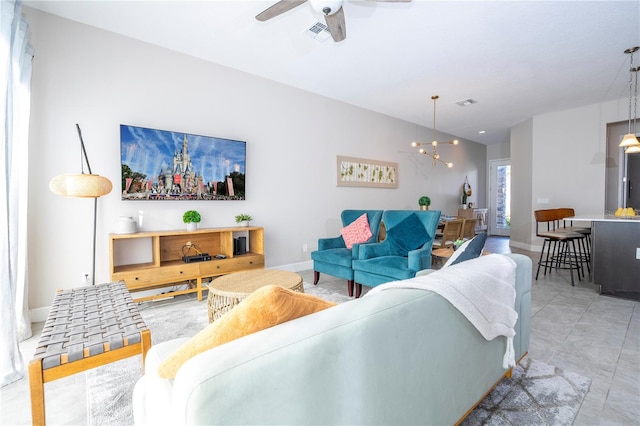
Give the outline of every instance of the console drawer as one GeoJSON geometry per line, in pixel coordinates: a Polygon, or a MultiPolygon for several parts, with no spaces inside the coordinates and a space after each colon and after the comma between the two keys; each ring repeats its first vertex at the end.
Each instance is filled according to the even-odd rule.
{"type": "Polygon", "coordinates": [[[114,273],[111,278],[115,281],[123,280],[130,290],[149,287],[150,285],[179,282],[191,279],[196,279],[199,274],[199,270],[196,264],[186,264],[156,268],[114,273]]]}
{"type": "Polygon", "coordinates": [[[199,263],[200,267],[200,275],[204,277],[211,276],[216,276],[246,270],[264,268],[264,256],[260,255],[242,255],[234,258],[221,259],[204,262],[199,263]]]}

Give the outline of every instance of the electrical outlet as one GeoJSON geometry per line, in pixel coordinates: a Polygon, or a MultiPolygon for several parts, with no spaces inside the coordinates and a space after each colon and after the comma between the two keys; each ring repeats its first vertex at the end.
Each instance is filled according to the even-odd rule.
{"type": "Polygon", "coordinates": [[[89,273],[84,273],[82,276],[82,282],[81,280],[82,285],[86,286],[90,286],[92,284],[91,282],[91,278],[89,273]]]}
{"type": "Polygon", "coordinates": [[[304,243],[302,247],[302,251],[306,253],[308,251],[308,247],[307,243],[304,243]]]}

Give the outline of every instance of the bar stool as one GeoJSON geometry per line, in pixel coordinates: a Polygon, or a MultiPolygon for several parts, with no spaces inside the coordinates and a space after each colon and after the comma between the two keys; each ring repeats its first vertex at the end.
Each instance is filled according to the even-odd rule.
{"type": "Polygon", "coordinates": [[[580,252],[579,259],[583,275],[584,277],[584,271],[582,267],[586,263],[589,275],[591,278],[591,272],[590,268],[591,260],[590,253],[591,255],[591,228],[587,226],[574,226],[573,222],[570,218],[575,216],[575,210],[572,208],[558,208],[559,213],[558,216],[563,221],[562,226],[559,230],[574,232],[584,235],[584,238],[578,239],[580,252]],[[566,226],[568,222],[569,226],[566,226]]]}
{"type": "Polygon", "coordinates": [[[585,237],[580,233],[563,230],[557,230],[561,212],[557,209],[534,210],[534,215],[536,222],[536,236],[544,238],[543,245],[540,256],[536,273],[536,280],[538,279],[540,267],[544,265],[544,275],[546,276],[547,270],[556,269],[569,269],[571,277],[571,285],[574,286],[574,279],[573,270],[575,269],[578,276],[578,280],[581,280],[581,272],[579,260],[579,254],[576,248],[575,241],[585,237]],[[546,225],[546,230],[540,231],[540,225],[546,225]],[[545,255],[545,247],[546,249],[546,258],[545,255]]]}

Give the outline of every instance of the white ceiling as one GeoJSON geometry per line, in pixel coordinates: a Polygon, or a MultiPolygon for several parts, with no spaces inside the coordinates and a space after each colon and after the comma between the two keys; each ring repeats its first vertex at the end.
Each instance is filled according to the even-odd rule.
{"type": "MultiPolygon", "coordinates": [[[[23,4],[66,18],[151,43],[365,108],[429,127],[433,126],[433,105],[430,95],[439,94],[436,129],[484,144],[507,142],[510,127],[535,115],[629,96],[629,57],[623,50],[640,44],[640,1],[414,1],[410,3],[386,3],[371,1],[344,1],[347,37],[343,42],[319,41],[305,35],[304,30],[317,20],[324,20],[307,3],[266,22],[259,22],[253,17],[275,1],[27,1],[23,4]],[[478,104],[460,108],[455,102],[468,98],[476,100],[478,104]]],[[[640,64],[640,50],[634,57],[635,65],[640,64]]]]}

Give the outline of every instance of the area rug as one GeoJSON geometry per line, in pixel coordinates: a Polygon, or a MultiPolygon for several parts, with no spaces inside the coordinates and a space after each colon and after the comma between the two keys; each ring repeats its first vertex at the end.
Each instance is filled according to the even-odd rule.
{"type": "Polygon", "coordinates": [[[462,426],[489,425],[519,425],[553,426],[572,425],[583,401],[590,387],[591,379],[572,373],[542,362],[526,358],[513,369],[512,377],[503,379],[496,387],[463,422],[462,426]]]}
{"type": "MultiPolygon", "coordinates": [[[[142,375],[141,356],[135,356],[87,371],[86,375],[87,387],[87,401],[89,424],[95,426],[110,425],[117,426],[133,424],[132,401],[133,389],[137,381],[142,375]]],[[[139,304],[139,311],[147,326],[151,331],[152,345],[180,337],[191,337],[209,324],[206,299],[200,302],[190,298],[178,298],[170,300],[139,304]]],[[[305,293],[315,295],[323,299],[337,303],[343,303],[354,299],[338,293],[333,292],[319,285],[315,286],[304,282],[305,293]]]]}
{"type": "MultiPolygon", "coordinates": [[[[463,426],[488,425],[571,425],[589,389],[590,379],[558,368],[540,361],[525,358],[513,371],[512,378],[503,380],[463,422],[463,426]]],[[[87,404],[89,412],[89,424],[95,426],[112,425],[133,425],[132,401],[133,387],[142,374],[140,355],[136,356],[87,371],[87,404]]],[[[191,337],[208,324],[206,301],[198,302],[191,299],[141,304],[139,310],[151,332],[153,344],[179,337],[191,337]]],[[[320,286],[304,283],[305,292],[338,303],[355,300],[344,295],[332,292],[320,286]]]]}

